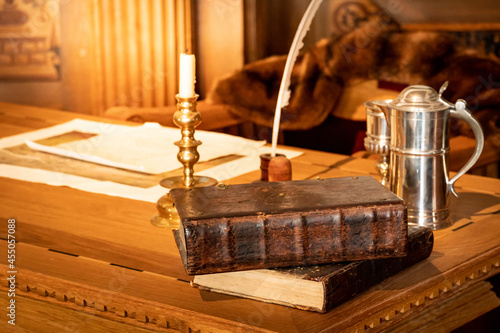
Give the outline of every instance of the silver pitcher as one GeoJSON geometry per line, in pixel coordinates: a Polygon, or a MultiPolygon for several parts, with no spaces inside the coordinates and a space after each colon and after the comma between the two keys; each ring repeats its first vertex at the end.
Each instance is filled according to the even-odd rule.
{"type": "Polygon", "coordinates": [[[438,93],[430,87],[421,85],[415,85],[404,89],[394,101],[381,101],[375,102],[384,113],[386,121],[390,128],[390,156],[388,178],[388,188],[405,201],[408,209],[408,223],[430,227],[435,230],[446,228],[453,224],[450,214],[449,205],[449,196],[450,192],[459,198],[453,186],[457,180],[473,166],[481,154],[484,144],[484,136],[480,125],[466,109],[466,104],[464,100],[459,100],[454,104],[443,99],[442,95],[449,82],[445,82],[438,93]],[[448,161],[449,145],[449,116],[465,120],[471,127],[476,139],[476,144],[474,152],[471,158],[453,178],[449,179],[448,161]]]}
{"type": "Polygon", "coordinates": [[[366,151],[372,154],[376,154],[382,156],[376,165],[376,169],[381,177],[380,183],[385,186],[388,187],[389,165],[389,158],[390,152],[389,148],[390,144],[390,128],[385,120],[385,116],[382,110],[379,106],[381,104],[385,105],[393,100],[378,100],[376,101],[368,101],[364,103],[366,114],[366,126],[367,124],[366,136],[364,140],[364,144],[366,151]]]}

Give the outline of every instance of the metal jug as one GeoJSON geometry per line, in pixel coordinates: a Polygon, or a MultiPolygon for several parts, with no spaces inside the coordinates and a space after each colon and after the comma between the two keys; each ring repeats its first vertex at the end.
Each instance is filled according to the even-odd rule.
{"type": "Polygon", "coordinates": [[[449,84],[445,81],[438,94],[432,87],[420,85],[409,86],[401,92],[397,98],[389,102],[381,101],[377,104],[383,112],[390,130],[390,154],[388,178],[388,188],[405,201],[408,209],[408,223],[430,227],[435,230],[448,227],[453,224],[450,214],[449,205],[449,196],[450,192],[459,198],[453,186],[457,180],[473,166],[481,154],[484,144],[484,136],[480,125],[468,111],[464,100],[459,100],[454,104],[443,99],[442,94],[449,84]],[[476,144],[474,152],[471,158],[453,178],[449,179],[448,163],[449,143],[449,124],[450,116],[465,120],[471,127],[476,139],[476,144]]]}
{"type": "Polygon", "coordinates": [[[376,163],[376,168],[381,178],[380,183],[387,187],[388,185],[389,158],[390,134],[390,129],[385,119],[385,115],[379,106],[381,104],[385,105],[393,100],[378,100],[376,101],[368,101],[364,103],[366,114],[366,126],[367,124],[366,136],[364,140],[364,144],[366,151],[372,154],[376,154],[381,156],[381,159],[376,163]]]}

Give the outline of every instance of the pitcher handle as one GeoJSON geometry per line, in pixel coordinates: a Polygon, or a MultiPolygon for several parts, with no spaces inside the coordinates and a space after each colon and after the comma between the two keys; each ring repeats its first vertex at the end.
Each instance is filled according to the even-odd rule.
{"type": "Polygon", "coordinates": [[[458,199],[458,195],[456,192],[454,187],[454,183],[464,174],[476,163],[482,152],[484,145],[484,137],[482,129],[479,123],[471,114],[466,108],[466,103],[463,99],[459,99],[451,110],[451,116],[456,118],[461,119],[467,122],[473,131],[476,140],[476,144],[474,152],[472,156],[468,161],[457,174],[448,181],[448,190],[454,194],[458,199]]]}

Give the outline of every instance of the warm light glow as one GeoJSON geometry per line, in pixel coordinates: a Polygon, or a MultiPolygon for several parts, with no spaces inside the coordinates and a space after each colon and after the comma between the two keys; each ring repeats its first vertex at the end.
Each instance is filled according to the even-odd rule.
{"type": "Polygon", "coordinates": [[[179,93],[180,97],[184,97],[185,98],[190,97],[194,97],[195,93],[195,87],[194,89],[195,79],[195,56],[191,54],[186,54],[182,53],[180,56],[180,61],[179,84],[179,93]]]}

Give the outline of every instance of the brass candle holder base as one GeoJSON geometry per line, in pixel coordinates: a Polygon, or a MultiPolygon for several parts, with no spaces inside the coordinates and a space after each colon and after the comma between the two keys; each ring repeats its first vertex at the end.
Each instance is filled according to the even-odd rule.
{"type": "Polygon", "coordinates": [[[165,228],[174,229],[178,229],[180,225],[180,219],[176,209],[173,201],[169,193],[167,193],[161,197],[157,202],[158,215],[153,216],[150,220],[151,224],[158,227],[165,228]]]}
{"type": "MultiPolygon", "coordinates": [[[[184,187],[184,185],[185,181],[183,176],[176,176],[178,177],[173,177],[164,179],[160,181],[160,185],[166,188],[171,189],[176,188],[180,188],[184,187]]],[[[194,181],[194,186],[190,186],[193,187],[203,187],[216,185],[218,182],[214,178],[203,176],[195,176],[193,177],[194,181]]]]}
{"type": "MultiPolygon", "coordinates": [[[[177,176],[164,179],[159,184],[168,189],[212,186],[217,184],[217,180],[209,177],[201,176],[195,176],[193,167],[198,161],[200,156],[196,148],[203,143],[194,139],[195,128],[201,123],[201,115],[196,109],[196,102],[198,95],[191,97],[183,97],[176,95],[178,109],[173,116],[173,122],[181,129],[182,139],[174,143],[179,147],[179,152],[177,156],[178,161],[183,165],[183,176],[177,176]]],[[[173,201],[169,193],[167,193],[158,200],[157,205],[158,215],[154,216],[150,221],[154,226],[173,229],[179,228],[180,220],[173,201]]]]}
{"type": "MultiPolygon", "coordinates": [[[[169,192],[161,197],[157,202],[158,215],[153,216],[150,221],[154,225],[158,227],[172,229],[178,229],[180,225],[180,219],[172,199],[169,192]]],[[[160,185],[168,189],[179,188],[184,188],[184,176],[178,176],[176,177],[166,178],[160,182],[160,185]]],[[[216,185],[218,182],[213,178],[202,176],[194,176],[195,183],[193,187],[203,187],[216,185]]]]}

